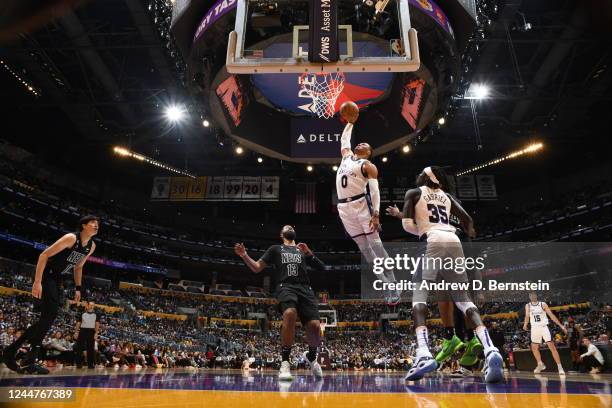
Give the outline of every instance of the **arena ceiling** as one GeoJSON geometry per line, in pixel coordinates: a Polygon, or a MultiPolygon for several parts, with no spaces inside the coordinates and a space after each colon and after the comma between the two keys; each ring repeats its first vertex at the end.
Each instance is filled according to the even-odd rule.
{"type": "MultiPolygon", "coordinates": [[[[187,167],[195,173],[206,174],[212,169],[260,168],[277,171],[303,172],[303,165],[282,163],[270,159],[259,165],[254,154],[235,155],[231,142],[215,126],[203,127],[202,120],[206,115],[201,104],[188,91],[184,63],[169,39],[163,18],[149,12],[149,0],[107,0],[87,2],[28,33],[23,33],[0,48],[0,58],[9,69],[0,66],[1,110],[5,130],[1,138],[24,147],[56,165],[67,165],[75,169],[89,164],[104,174],[140,174],[149,177],[157,171],[136,165],[118,166],[111,158],[111,146],[120,144],[178,167],[187,167]],[[174,128],[164,118],[164,108],[173,103],[182,103],[188,108],[188,119],[174,128]],[[38,95],[33,94],[16,76],[32,86],[38,95]]],[[[579,153],[590,161],[606,144],[607,114],[612,103],[611,40],[612,3],[604,0],[506,0],[500,11],[500,17],[489,26],[478,56],[474,55],[466,74],[473,83],[486,84],[492,90],[488,99],[474,103],[476,118],[470,100],[456,98],[456,111],[450,112],[443,127],[434,123],[407,157],[400,152],[391,154],[388,166],[407,172],[433,162],[463,168],[523,146],[533,140],[543,140],[549,146],[579,153]]],[[[9,24],[6,20],[0,20],[0,34],[9,24]]]]}

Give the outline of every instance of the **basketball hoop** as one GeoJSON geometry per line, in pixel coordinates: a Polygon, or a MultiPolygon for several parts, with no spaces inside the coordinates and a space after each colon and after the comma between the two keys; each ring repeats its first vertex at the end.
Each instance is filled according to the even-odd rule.
{"type": "Polygon", "coordinates": [[[345,77],[342,72],[333,72],[331,73],[321,73],[313,74],[305,73],[301,75],[299,79],[300,90],[300,96],[306,97],[312,99],[312,104],[309,109],[320,118],[329,119],[335,115],[335,104],[344,87],[345,77]]]}

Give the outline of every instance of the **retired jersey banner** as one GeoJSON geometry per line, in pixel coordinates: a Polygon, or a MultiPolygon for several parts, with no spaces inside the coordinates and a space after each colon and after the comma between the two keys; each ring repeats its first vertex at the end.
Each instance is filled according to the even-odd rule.
{"type": "Polygon", "coordinates": [[[479,199],[484,200],[497,200],[497,194],[495,182],[493,175],[477,175],[476,180],[478,188],[478,193],[479,199]]]}
{"type": "Polygon", "coordinates": [[[150,200],[159,201],[279,201],[279,177],[275,176],[262,177],[242,176],[202,176],[197,178],[183,177],[155,177],[150,200]]]}
{"type": "Polygon", "coordinates": [[[170,200],[187,200],[187,194],[188,188],[191,178],[187,177],[172,177],[171,180],[170,196],[170,200]]]}
{"type": "Polygon", "coordinates": [[[187,200],[203,200],[206,192],[206,183],[207,177],[197,177],[199,178],[189,180],[189,184],[187,194],[187,200]]]}
{"type": "Polygon", "coordinates": [[[457,194],[460,199],[465,200],[473,200],[477,199],[476,184],[475,186],[474,176],[470,175],[463,176],[456,176],[456,182],[457,194]]]}

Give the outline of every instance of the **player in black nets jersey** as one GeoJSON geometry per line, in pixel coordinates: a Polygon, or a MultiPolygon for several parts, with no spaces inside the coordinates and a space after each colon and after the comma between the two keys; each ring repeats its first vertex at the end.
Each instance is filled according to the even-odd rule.
{"type": "Polygon", "coordinates": [[[3,353],[3,361],[10,370],[21,372],[43,374],[48,374],[49,370],[35,362],[39,354],[42,341],[56,319],[61,305],[62,289],[62,273],[73,271],[75,284],[74,302],[79,302],[81,297],[82,267],[96,248],[92,238],[98,233],[99,221],[97,217],[89,215],[79,219],[79,232],[66,234],[46,249],[39,256],[32,291],[32,296],[37,299],[40,312],[39,320],[27,328],[22,335],[6,348],[3,353]],[[31,349],[22,360],[20,366],[16,361],[16,353],[24,342],[30,343],[31,349]]]}
{"type": "Polygon", "coordinates": [[[305,330],[309,349],[304,356],[309,363],[313,374],[317,377],[322,377],[322,369],[316,360],[318,347],[320,342],[320,327],[318,305],[318,301],[311,287],[306,266],[321,270],[325,268],[323,264],[313,253],[305,243],[295,244],[296,233],[293,227],[286,224],[282,229],[280,234],[283,244],[271,246],[258,261],[253,260],[247,253],[243,243],[236,243],[234,249],[237,254],[253,272],[258,273],[268,266],[274,266],[278,277],[277,299],[279,303],[279,308],[283,316],[281,331],[282,359],[279,375],[279,380],[292,380],[289,359],[294,340],[296,320],[298,316],[305,330]]]}

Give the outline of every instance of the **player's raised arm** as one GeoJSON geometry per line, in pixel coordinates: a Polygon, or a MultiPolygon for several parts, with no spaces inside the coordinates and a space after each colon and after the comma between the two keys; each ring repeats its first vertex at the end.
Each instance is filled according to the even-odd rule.
{"type": "Polygon", "coordinates": [[[449,194],[446,195],[451,201],[451,213],[459,218],[462,227],[465,232],[470,238],[475,238],[476,234],[474,227],[473,219],[453,197],[449,194]]]}
{"type": "Polygon", "coordinates": [[[550,309],[546,303],[542,301],[542,307],[543,309],[550,318],[553,321],[558,325],[565,334],[567,334],[567,330],[550,309]]]}
{"type": "Polygon", "coordinates": [[[371,199],[371,203],[373,208],[373,212],[372,217],[370,221],[370,226],[372,231],[376,231],[380,225],[380,220],[379,216],[380,212],[380,197],[379,184],[377,179],[378,175],[378,171],[376,166],[372,163],[368,161],[366,161],[363,166],[363,168],[367,176],[368,180],[368,185],[371,199]]]}
{"type": "Polygon", "coordinates": [[[352,123],[347,123],[343,131],[341,138],[341,155],[344,159],[344,157],[349,156],[353,154],[351,146],[351,137],[352,133],[353,125],[352,123]]]}
{"type": "Polygon", "coordinates": [[[258,273],[265,269],[267,265],[266,262],[261,259],[257,261],[253,260],[247,253],[245,247],[243,243],[235,243],[234,250],[237,255],[242,258],[245,263],[254,273],[258,273]]]}
{"type": "Polygon", "coordinates": [[[400,216],[402,221],[402,225],[405,231],[411,234],[418,236],[418,231],[416,223],[414,219],[415,215],[415,206],[419,199],[421,194],[421,190],[417,188],[406,191],[403,210],[400,216]]]}
{"type": "Polygon", "coordinates": [[[351,140],[352,132],[354,125],[358,118],[359,114],[359,108],[355,103],[351,101],[347,101],[342,104],[340,108],[340,115],[347,123],[343,131],[341,138],[341,154],[343,158],[349,155],[353,154],[351,146],[351,140]]]}

